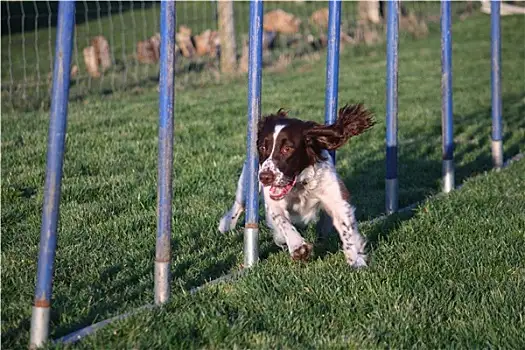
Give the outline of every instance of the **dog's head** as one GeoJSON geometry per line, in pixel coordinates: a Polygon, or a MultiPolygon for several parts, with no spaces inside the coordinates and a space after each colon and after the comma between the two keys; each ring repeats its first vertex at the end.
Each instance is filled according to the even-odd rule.
{"type": "Polygon", "coordinates": [[[288,118],[287,113],[281,109],[275,114],[268,115],[260,120],[258,127],[258,138],[257,142],[260,166],[259,173],[259,179],[264,186],[270,186],[270,197],[275,200],[283,199],[294,186],[298,175],[306,168],[323,159],[322,150],[335,150],[341,147],[353,136],[359,135],[374,125],[373,115],[360,104],[355,105],[347,106],[340,109],[336,122],[331,125],[323,125],[310,121],[303,121],[298,119],[288,118]]]}

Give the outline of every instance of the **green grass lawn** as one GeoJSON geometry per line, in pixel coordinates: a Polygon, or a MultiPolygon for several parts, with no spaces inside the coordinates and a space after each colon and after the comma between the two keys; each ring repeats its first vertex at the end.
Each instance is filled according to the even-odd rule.
{"type": "MultiPolygon", "coordinates": [[[[352,194],[363,233],[372,241],[372,268],[357,273],[347,269],[335,235],[308,264],[294,264],[274,247],[268,230],[261,230],[261,264],[237,282],[207,289],[191,297],[183,291],[236,269],[242,261],[242,229],[228,236],[217,233],[218,219],[231,204],[245,151],[246,81],[234,81],[177,93],[174,180],[172,302],[163,310],[145,313],[105,330],[80,344],[87,348],[166,348],[169,343],[174,348],[240,348],[385,347],[497,347],[520,348],[525,347],[523,314],[525,203],[525,163],[521,161],[501,173],[491,173],[472,180],[459,192],[425,203],[412,218],[398,217],[373,225],[364,222],[383,213],[384,200],[385,70],[384,47],[378,47],[357,58],[349,49],[341,54],[340,103],[362,101],[376,113],[378,122],[374,130],[353,140],[338,153],[338,170],[352,194]]],[[[152,301],[155,232],[158,95],[153,88],[102,97],[91,97],[70,104],[52,318],[52,337],[59,337],[71,331],[152,301]]],[[[6,349],[27,347],[40,227],[47,136],[48,112],[2,112],[2,330],[2,344],[6,349]]],[[[423,41],[402,41],[399,56],[399,149],[400,207],[439,192],[441,171],[440,64],[440,36],[434,35],[423,41]]],[[[489,16],[477,15],[453,26],[454,102],[457,183],[490,169],[490,67],[489,16]]],[[[525,149],[525,48],[523,44],[524,18],[516,16],[502,18],[502,66],[505,155],[511,156],[525,149]]],[[[284,107],[303,119],[323,121],[325,68],[323,56],[319,61],[297,62],[285,73],[265,73],[263,81],[263,114],[284,107]]],[[[310,228],[304,235],[313,240],[315,233],[310,228]]]]}
{"type": "Polygon", "coordinates": [[[171,303],[164,309],[140,314],[101,332],[81,344],[83,348],[99,348],[109,345],[116,348],[265,348],[323,349],[330,348],[485,348],[489,347],[515,349],[525,347],[525,330],[523,290],[525,279],[525,254],[522,248],[525,243],[525,162],[521,161],[502,173],[495,173],[469,181],[464,188],[448,197],[426,202],[411,220],[399,218],[373,225],[362,223],[361,228],[373,241],[373,264],[368,271],[351,272],[336,250],[336,238],[331,243],[330,252],[307,264],[292,263],[285,254],[274,255],[236,282],[210,287],[193,296],[176,292],[171,303]]]}

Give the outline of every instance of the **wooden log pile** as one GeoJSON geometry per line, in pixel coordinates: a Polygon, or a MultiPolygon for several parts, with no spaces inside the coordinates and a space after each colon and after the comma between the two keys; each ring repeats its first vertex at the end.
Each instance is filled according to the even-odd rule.
{"type": "Polygon", "coordinates": [[[91,45],[83,49],[84,62],[89,75],[94,78],[100,77],[102,73],[108,70],[112,65],[110,49],[109,43],[105,37],[100,35],[91,39],[90,43],[91,45]]]}
{"type": "MultiPolygon", "coordinates": [[[[275,47],[276,39],[281,36],[286,40],[279,41],[279,45],[285,45],[290,48],[307,48],[317,50],[326,46],[328,42],[326,33],[328,25],[328,8],[325,7],[312,12],[305,23],[299,17],[280,9],[269,11],[264,15],[263,30],[263,49],[267,52],[275,47]],[[305,24],[318,30],[311,32],[305,31],[305,24]]],[[[372,1],[361,1],[359,7],[359,17],[356,28],[341,30],[341,44],[356,45],[362,43],[369,45],[376,44],[384,39],[385,18],[384,1],[372,1]]],[[[220,54],[220,44],[219,32],[209,29],[195,35],[190,27],[184,25],[180,25],[174,39],[176,43],[176,55],[191,60],[202,57],[217,58],[220,54]]],[[[92,38],[89,45],[82,50],[86,69],[91,78],[98,78],[114,65],[108,40],[102,34],[92,38]]],[[[160,59],[161,38],[159,33],[155,33],[150,37],[136,43],[134,58],[140,64],[158,64],[160,59]]],[[[409,32],[418,38],[428,35],[428,28],[425,22],[412,13],[402,8],[400,19],[400,30],[409,32]]],[[[248,47],[245,39],[239,65],[240,71],[247,71],[248,47]]],[[[78,72],[78,67],[75,67],[75,76],[78,72]]]]}

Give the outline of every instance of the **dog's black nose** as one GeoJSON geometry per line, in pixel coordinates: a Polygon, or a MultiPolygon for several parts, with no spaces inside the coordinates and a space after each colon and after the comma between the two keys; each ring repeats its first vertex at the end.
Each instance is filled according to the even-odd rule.
{"type": "Polygon", "coordinates": [[[270,171],[264,171],[259,174],[259,179],[264,186],[267,186],[272,184],[275,178],[275,175],[270,171]]]}

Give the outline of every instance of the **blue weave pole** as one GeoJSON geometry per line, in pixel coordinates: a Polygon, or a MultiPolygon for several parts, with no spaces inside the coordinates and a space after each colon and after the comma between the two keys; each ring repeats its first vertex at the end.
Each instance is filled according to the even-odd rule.
{"type": "Polygon", "coordinates": [[[46,171],[38,263],[34,303],[32,311],[30,338],[30,347],[41,347],[48,340],[53,277],[57,240],[57,235],[63,164],[67,123],[67,119],[72,51],[74,32],[75,1],[61,1],[59,5],[53,75],[53,83],[51,97],[51,105],[47,152],[46,171]]]}
{"type": "Polygon", "coordinates": [[[447,193],[453,190],[455,186],[454,162],[453,157],[454,150],[453,127],[453,107],[452,84],[452,46],[451,23],[451,2],[448,0],[441,0],[441,59],[442,71],[441,75],[442,111],[441,117],[442,119],[442,165],[443,187],[443,192],[447,193]]]}
{"type": "MultiPolygon", "coordinates": [[[[338,97],[339,69],[340,35],[341,5],[341,0],[329,1],[328,37],[326,76],[325,105],[325,124],[331,125],[336,122],[337,114],[338,97]]],[[[336,160],[335,155],[335,151],[329,151],[334,166],[336,160]]]]}
{"type": "Polygon", "coordinates": [[[258,188],[259,190],[258,173],[257,132],[258,122],[261,115],[261,98],[262,70],[263,2],[262,0],[251,0],[250,5],[249,53],[248,88],[248,116],[247,139],[247,153],[245,186],[246,190],[246,206],[244,240],[244,267],[248,268],[257,263],[259,259],[258,248],[258,221],[259,199],[258,188]]]}
{"type": "MultiPolygon", "coordinates": [[[[339,77],[340,34],[341,6],[341,0],[329,1],[328,36],[328,45],[327,50],[326,73],[325,100],[325,124],[329,125],[334,124],[337,118],[338,93],[339,77]]],[[[323,211],[317,224],[318,237],[322,239],[326,239],[333,228],[332,219],[323,211]]],[[[336,151],[329,151],[332,163],[336,165],[336,151]]]]}
{"type": "Polygon", "coordinates": [[[398,188],[397,165],[397,132],[398,128],[397,124],[398,112],[397,104],[398,66],[398,39],[399,21],[398,23],[399,4],[397,0],[389,0],[387,8],[387,51],[386,94],[386,170],[385,193],[385,199],[386,213],[389,214],[396,212],[398,208],[398,188]]]}
{"type": "Polygon", "coordinates": [[[491,85],[492,113],[492,149],[493,167],[500,169],[503,165],[503,157],[502,128],[502,111],[501,88],[501,47],[500,24],[500,1],[491,0],[491,7],[491,85]]]}
{"type": "Polygon", "coordinates": [[[161,40],[160,57],[160,78],[159,117],[158,187],[157,198],[157,230],[154,285],[155,292],[155,305],[163,304],[168,301],[170,292],[170,280],[172,204],[173,143],[174,135],[174,112],[175,92],[174,88],[175,76],[175,38],[176,16],[176,6],[174,1],[162,1],[161,5],[160,24],[161,40]]]}

